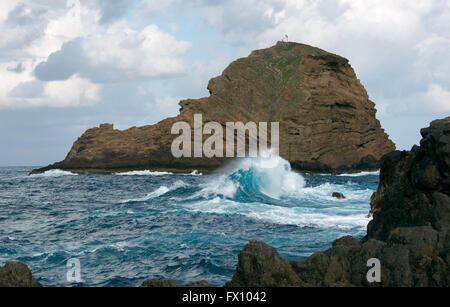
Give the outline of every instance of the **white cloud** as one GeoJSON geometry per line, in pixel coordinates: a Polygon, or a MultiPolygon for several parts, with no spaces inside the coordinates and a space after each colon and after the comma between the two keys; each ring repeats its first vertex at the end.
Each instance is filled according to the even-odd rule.
{"type": "Polygon", "coordinates": [[[442,87],[441,85],[437,84],[430,84],[427,91],[426,96],[427,99],[430,103],[431,107],[435,110],[437,110],[445,112],[450,112],[450,91],[442,87]]]}
{"type": "Polygon", "coordinates": [[[178,111],[179,108],[178,103],[180,101],[181,97],[162,96],[164,97],[156,97],[155,102],[155,104],[158,110],[166,112],[171,112],[178,111]]]}
{"type": "Polygon", "coordinates": [[[174,4],[178,7],[179,2],[176,0],[167,0],[163,1],[157,0],[144,0],[140,1],[140,9],[144,9],[147,13],[162,13],[167,11],[167,10],[171,9],[174,4]]]}
{"type": "Polygon", "coordinates": [[[48,105],[57,107],[72,106],[78,106],[89,105],[98,102],[100,98],[99,93],[100,86],[92,83],[88,80],[74,76],[69,79],[62,81],[53,81],[47,83],[44,92],[45,97],[49,103],[48,105]]]}
{"type": "Polygon", "coordinates": [[[433,34],[418,43],[415,47],[418,56],[414,64],[415,71],[416,75],[420,76],[424,79],[431,80],[428,82],[437,82],[450,86],[450,81],[448,77],[450,76],[450,63],[447,59],[450,53],[450,36],[445,37],[437,34],[433,34]]]}
{"type": "Polygon", "coordinates": [[[9,87],[0,89],[0,108],[21,108],[46,106],[53,107],[84,106],[95,104],[100,101],[100,86],[78,76],[74,76],[69,79],[62,81],[43,82],[33,79],[17,78],[15,82],[11,82],[9,87]],[[9,90],[10,87],[13,89],[9,90]]]}
{"type": "Polygon", "coordinates": [[[191,47],[191,43],[184,41],[178,41],[172,36],[162,31],[155,25],[150,25],[139,31],[135,31],[131,29],[127,29],[123,23],[112,27],[105,33],[87,38],[82,41],[82,48],[93,69],[104,68],[114,68],[119,70],[129,78],[146,77],[152,78],[167,75],[175,75],[185,72],[186,68],[182,60],[181,56],[191,47]]]}
{"type": "Polygon", "coordinates": [[[64,1],[3,1],[0,5],[0,30],[3,34],[0,43],[0,77],[4,80],[0,85],[0,108],[9,108],[39,106],[53,106],[57,107],[90,105],[101,100],[101,82],[117,82],[125,80],[168,77],[181,74],[187,71],[182,57],[191,46],[190,42],[176,40],[173,36],[163,31],[157,26],[151,24],[139,29],[134,29],[130,23],[121,17],[127,7],[126,0],[116,7],[120,12],[112,10],[104,11],[105,7],[73,0],[64,1]]]}

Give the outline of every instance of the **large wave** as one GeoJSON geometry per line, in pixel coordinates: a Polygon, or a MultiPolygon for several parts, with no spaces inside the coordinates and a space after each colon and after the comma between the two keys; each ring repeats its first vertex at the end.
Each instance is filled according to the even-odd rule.
{"type": "Polygon", "coordinates": [[[271,198],[278,199],[282,196],[298,192],[305,186],[305,180],[300,174],[293,172],[289,162],[277,155],[272,154],[265,157],[251,158],[243,159],[233,166],[229,172],[227,179],[232,181],[237,186],[237,191],[241,193],[241,196],[246,196],[253,197],[262,194],[271,198]]]}
{"type": "Polygon", "coordinates": [[[280,197],[296,193],[305,186],[305,180],[301,175],[292,171],[289,162],[277,155],[268,155],[256,158],[247,158],[236,160],[221,169],[218,174],[213,175],[212,179],[200,185],[201,189],[185,199],[196,199],[200,198],[207,199],[212,199],[216,197],[229,199],[241,202],[253,202],[257,201],[264,202],[270,202],[270,200],[278,200],[280,197]]]}

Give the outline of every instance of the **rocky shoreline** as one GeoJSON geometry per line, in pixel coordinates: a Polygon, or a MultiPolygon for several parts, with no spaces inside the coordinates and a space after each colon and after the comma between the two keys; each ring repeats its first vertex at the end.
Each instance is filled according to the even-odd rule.
{"type": "MultiPolygon", "coordinates": [[[[414,146],[411,151],[396,151],[384,156],[381,168],[379,189],[371,198],[371,213],[373,217],[367,228],[367,235],[360,241],[348,236],[336,240],[328,250],[315,253],[306,260],[285,261],[274,248],[262,242],[252,241],[241,251],[233,278],[224,286],[237,287],[300,287],[309,286],[332,287],[344,286],[435,287],[450,287],[450,116],[444,119],[433,121],[429,127],[421,130],[423,138],[418,146],[414,146]],[[369,259],[378,259],[381,265],[381,282],[369,282],[366,275],[369,269],[367,265],[369,259]]],[[[40,286],[25,265],[16,262],[7,264],[0,269],[0,286],[40,286]]],[[[142,284],[147,287],[179,287],[183,285],[171,280],[149,280],[142,284]]],[[[199,281],[184,286],[200,287],[212,286],[205,281],[199,281]]]]}

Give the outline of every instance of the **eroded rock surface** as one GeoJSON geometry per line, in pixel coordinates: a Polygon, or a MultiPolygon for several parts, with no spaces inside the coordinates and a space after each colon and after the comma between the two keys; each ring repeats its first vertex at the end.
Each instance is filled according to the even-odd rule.
{"type": "Polygon", "coordinates": [[[256,241],[251,241],[240,253],[237,267],[232,280],[226,286],[235,287],[250,287],[254,286],[269,287],[289,287],[301,285],[301,281],[290,265],[279,255],[276,249],[262,242],[256,241]]]}

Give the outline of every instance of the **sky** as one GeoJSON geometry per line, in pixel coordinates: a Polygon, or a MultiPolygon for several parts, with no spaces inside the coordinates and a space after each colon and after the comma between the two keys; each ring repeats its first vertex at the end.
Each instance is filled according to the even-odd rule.
{"type": "Polygon", "coordinates": [[[156,123],[167,116],[177,116],[179,109],[178,102],[182,99],[208,97],[207,84],[209,79],[220,74],[235,59],[248,56],[252,50],[271,47],[287,33],[289,40],[315,46],[347,58],[376,106],[381,124],[400,150],[409,149],[420,141],[420,129],[428,126],[432,120],[450,116],[450,0],[409,1],[404,0],[163,0],[9,0],[0,2],[0,127],[0,166],[40,166],[63,160],[75,140],[87,129],[103,123],[112,123],[119,129],[156,123]]]}

